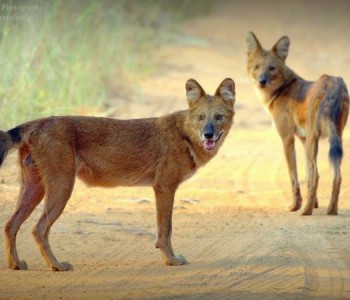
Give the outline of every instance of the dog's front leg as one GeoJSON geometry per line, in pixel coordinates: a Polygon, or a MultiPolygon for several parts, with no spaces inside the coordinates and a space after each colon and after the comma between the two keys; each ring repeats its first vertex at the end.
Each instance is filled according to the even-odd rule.
{"type": "Polygon", "coordinates": [[[318,139],[315,137],[308,137],[305,144],[307,165],[308,177],[308,200],[306,205],[303,210],[302,215],[311,215],[314,207],[317,200],[317,190],[319,177],[317,167],[318,142],[318,139]]]}
{"type": "Polygon", "coordinates": [[[298,179],[296,159],[295,149],[294,142],[294,138],[293,136],[289,136],[287,137],[282,137],[285,155],[289,172],[292,188],[293,197],[293,201],[289,208],[290,211],[296,211],[300,209],[302,202],[302,197],[300,192],[300,188],[298,179]]]}
{"type": "Polygon", "coordinates": [[[159,248],[162,256],[166,265],[182,265],[187,263],[186,259],[180,255],[175,255],[171,244],[172,222],[172,215],[174,199],[176,188],[173,189],[161,186],[160,184],[156,184],[154,188],[156,200],[157,216],[157,235],[156,248],[159,248]]]}

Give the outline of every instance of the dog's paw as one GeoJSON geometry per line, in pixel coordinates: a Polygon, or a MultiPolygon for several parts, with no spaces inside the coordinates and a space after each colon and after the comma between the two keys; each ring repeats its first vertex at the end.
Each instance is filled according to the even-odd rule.
{"type": "Polygon", "coordinates": [[[304,209],[301,214],[301,216],[307,216],[312,215],[312,210],[310,209],[304,209]]]}
{"type": "Polygon", "coordinates": [[[289,206],[288,206],[287,210],[293,212],[298,211],[301,207],[301,206],[297,204],[293,204],[289,206]]]}
{"type": "Polygon", "coordinates": [[[17,270],[28,270],[28,266],[26,262],[27,261],[22,260],[20,261],[18,262],[20,263],[10,264],[9,267],[10,269],[17,270]]]}
{"type": "Polygon", "coordinates": [[[73,271],[74,268],[73,267],[70,263],[66,262],[62,262],[60,263],[59,263],[51,267],[52,271],[73,271]]]}
{"type": "Polygon", "coordinates": [[[291,205],[289,207],[288,205],[288,210],[292,212],[298,211],[301,208],[302,204],[302,198],[300,197],[296,197],[293,201],[291,205]]]}
{"type": "Polygon", "coordinates": [[[188,263],[186,259],[186,258],[181,255],[176,255],[171,257],[170,261],[168,261],[167,260],[166,265],[176,266],[183,265],[188,263]]]}

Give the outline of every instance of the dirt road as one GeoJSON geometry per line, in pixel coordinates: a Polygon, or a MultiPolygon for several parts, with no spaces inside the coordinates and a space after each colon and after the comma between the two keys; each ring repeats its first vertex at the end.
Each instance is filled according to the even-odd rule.
{"type": "MultiPolygon", "coordinates": [[[[73,195],[63,215],[53,227],[51,233],[51,244],[59,259],[74,264],[74,272],[58,273],[48,271],[30,232],[41,212],[42,204],[23,226],[18,236],[19,255],[29,264],[29,271],[7,271],[3,236],[0,237],[0,299],[350,299],[350,126],[344,132],[343,186],[341,191],[339,216],[329,216],[325,214],[330,194],[332,175],[327,158],[328,144],[326,140],[320,144],[319,164],[320,181],[319,194],[320,208],[309,218],[285,211],[291,200],[289,183],[280,140],[254,94],[245,69],[245,33],[250,30],[255,32],[265,46],[271,46],[281,36],[287,34],[292,40],[288,64],[300,75],[311,80],[324,73],[340,75],[350,85],[350,42],[348,38],[350,2],[346,1],[237,1],[222,1],[217,4],[209,15],[191,20],[183,26],[183,34],[161,51],[164,58],[161,67],[153,77],[143,82],[139,100],[117,103],[115,115],[121,118],[141,117],[162,115],[186,107],[184,84],[188,78],[196,78],[210,94],[225,77],[233,77],[237,87],[236,118],[232,131],[216,158],[180,187],[176,196],[174,217],[173,244],[176,252],[185,256],[191,264],[179,267],[164,267],[155,246],[155,207],[152,189],[146,188],[90,189],[78,181],[73,195]]],[[[13,210],[18,189],[15,157],[11,155],[0,172],[0,229],[13,210]]],[[[302,191],[305,196],[305,176],[303,150],[298,143],[297,148],[302,191]]]]}

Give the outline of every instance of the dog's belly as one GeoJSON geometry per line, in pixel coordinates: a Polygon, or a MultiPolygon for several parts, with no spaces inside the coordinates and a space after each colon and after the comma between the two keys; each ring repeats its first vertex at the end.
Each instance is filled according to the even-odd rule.
{"type": "Polygon", "coordinates": [[[153,177],[150,173],[145,170],[141,170],[133,169],[126,170],[118,169],[118,166],[114,167],[106,168],[92,168],[84,164],[80,163],[77,169],[77,177],[81,179],[85,183],[90,186],[110,187],[123,186],[147,186],[152,185],[153,181],[153,177]]]}

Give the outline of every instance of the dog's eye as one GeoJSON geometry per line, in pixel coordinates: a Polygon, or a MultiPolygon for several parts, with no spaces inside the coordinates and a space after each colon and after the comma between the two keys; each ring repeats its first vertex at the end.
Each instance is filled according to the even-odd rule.
{"type": "Polygon", "coordinates": [[[199,115],[197,116],[198,120],[199,121],[200,121],[204,120],[205,116],[203,115],[199,115]]]}
{"type": "Polygon", "coordinates": [[[218,121],[223,119],[223,115],[216,115],[215,119],[218,120],[218,121]]]}
{"type": "Polygon", "coordinates": [[[259,69],[259,65],[257,64],[255,64],[253,68],[254,70],[258,70],[259,69]]]}
{"type": "Polygon", "coordinates": [[[275,66],[269,66],[269,71],[273,71],[277,69],[276,68],[275,66]]]}

